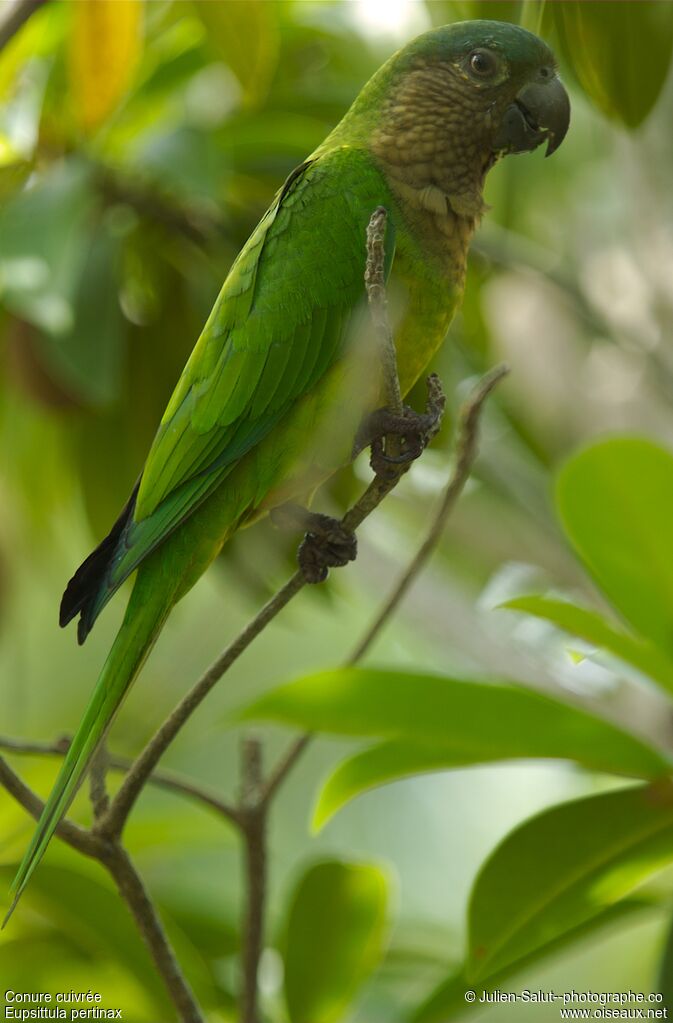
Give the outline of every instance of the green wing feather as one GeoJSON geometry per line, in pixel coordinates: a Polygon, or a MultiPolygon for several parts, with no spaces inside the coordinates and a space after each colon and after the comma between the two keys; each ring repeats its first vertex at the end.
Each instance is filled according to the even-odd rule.
{"type": "Polygon", "coordinates": [[[115,590],[140,562],[198,507],[228,475],[234,464],[273,429],[303,395],[312,389],[340,353],[351,314],[364,293],[363,278],[366,253],[366,225],[376,205],[392,206],[389,191],[381,174],[365,151],[344,146],[307,161],[290,176],[235,262],[165,412],[142,475],[135,508],[89,619],[94,619],[115,590]]]}

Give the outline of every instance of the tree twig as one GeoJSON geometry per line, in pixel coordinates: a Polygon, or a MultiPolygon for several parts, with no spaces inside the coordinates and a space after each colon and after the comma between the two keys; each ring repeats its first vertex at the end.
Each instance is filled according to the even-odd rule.
{"type": "MultiPolygon", "coordinates": [[[[148,779],[148,784],[195,800],[238,826],[240,820],[237,808],[222,800],[208,789],[189,779],[181,777],[169,771],[154,771],[148,779]]],[[[0,750],[19,755],[43,755],[63,757],[67,753],[71,740],[67,736],[52,742],[46,742],[19,740],[0,735],[0,750]]],[[[108,757],[108,767],[112,770],[127,773],[133,762],[130,758],[123,757],[110,753],[108,757]]]]}
{"type": "Polygon", "coordinates": [[[281,760],[263,785],[260,794],[260,803],[264,805],[269,804],[303,752],[312,737],[306,733],[295,743],[281,760]]]}
{"type": "Polygon", "coordinates": [[[99,819],[106,813],[109,806],[109,797],[106,782],[106,776],[109,760],[106,744],[104,740],[93,758],[90,766],[89,779],[90,799],[95,820],[99,819]]]}
{"type": "Polygon", "coordinates": [[[4,6],[6,11],[0,22],[0,51],[5,47],[24,24],[45,2],[45,0],[14,0],[14,2],[4,6]]]}
{"type": "Polygon", "coordinates": [[[130,909],[137,926],[149,949],[158,971],[170,993],[182,1023],[205,1023],[192,991],[184,976],[154,905],[139,874],[125,849],[115,841],[105,842],[105,863],[118,888],[120,895],[130,909]]]}
{"type": "Polygon", "coordinates": [[[260,797],[263,776],[262,745],[257,737],[245,737],[242,744],[240,813],[242,820],[241,830],[243,838],[246,887],[246,897],[243,914],[242,973],[241,998],[241,1023],[259,1023],[258,1006],[258,973],[263,944],[263,929],[266,894],[267,870],[267,805],[261,802],[260,797]]]}

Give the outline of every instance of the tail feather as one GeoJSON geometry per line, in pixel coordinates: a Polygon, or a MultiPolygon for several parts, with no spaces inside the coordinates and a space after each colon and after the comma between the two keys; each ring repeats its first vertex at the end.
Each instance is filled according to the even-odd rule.
{"type": "Polygon", "coordinates": [[[6,924],[30,878],[42,858],[58,824],[66,812],[78,789],[94,754],[118,711],[131,684],[149,653],[161,629],[173,602],[173,593],[164,593],[159,596],[139,578],[132,594],[124,621],[111,649],[89,703],[37,825],[32,839],[12,885],[13,901],[2,925],[6,924]]]}
{"type": "Polygon", "coordinates": [[[80,615],[77,632],[79,645],[83,643],[92,627],[98,612],[117,587],[109,585],[108,580],[110,570],[133,516],[139,484],[139,480],[127,503],[109,533],[79,567],[69,582],[63,595],[60,606],[59,623],[62,627],[68,624],[76,615],[80,615]]]}

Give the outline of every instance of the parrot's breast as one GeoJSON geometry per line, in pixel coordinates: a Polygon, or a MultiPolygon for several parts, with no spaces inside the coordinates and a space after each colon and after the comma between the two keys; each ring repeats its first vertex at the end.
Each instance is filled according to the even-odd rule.
{"type": "Polygon", "coordinates": [[[394,183],[392,189],[399,206],[396,254],[389,286],[392,306],[395,310],[395,340],[401,389],[403,394],[408,392],[432,359],[443,341],[464,290],[468,249],[475,227],[475,218],[457,215],[445,199],[442,204],[437,194],[426,189],[416,194],[409,188],[400,191],[394,183]]]}

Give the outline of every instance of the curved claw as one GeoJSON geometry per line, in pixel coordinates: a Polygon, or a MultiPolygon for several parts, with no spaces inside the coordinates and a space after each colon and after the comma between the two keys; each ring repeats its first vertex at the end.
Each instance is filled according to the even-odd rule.
{"type": "Polygon", "coordinates": [[[339,520],[320,514],[308,513],[310,525],[298,550],[298,561],[307,583],[319,583],[327,578],[330,568],[344,566],[355,559],[357,555],[357,540],[355,534],[345,529],[339,520]]]}

